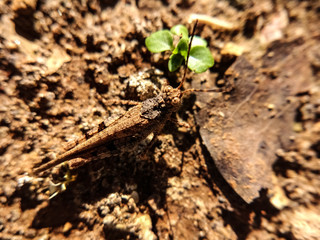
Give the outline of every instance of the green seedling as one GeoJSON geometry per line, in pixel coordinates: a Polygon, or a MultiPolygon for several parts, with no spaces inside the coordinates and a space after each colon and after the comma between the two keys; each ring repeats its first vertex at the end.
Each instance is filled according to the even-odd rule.
{"type": "Polygon", "coordinates": [[[191,37],[189,37],[188,31],[186,27],[182,25],[177,25],[168,30],[161,30],[151,34],[145,41],[146,46],[150,52],[157,53],[165,51],[172,51],[171,55],[169,59],[168,66],[170,72],[177,70],[183,63],[185,60],[189,69],[197,73],[203,72],[214,65],[214,60],[209,49],[207,47],[207,42],[199,36],[194,36],[190,48],[189,58],[187,62],[188,50],[191,37]],[[174,44],[174,36],[178,36],[179,40],[175,46],[174,44]]]}

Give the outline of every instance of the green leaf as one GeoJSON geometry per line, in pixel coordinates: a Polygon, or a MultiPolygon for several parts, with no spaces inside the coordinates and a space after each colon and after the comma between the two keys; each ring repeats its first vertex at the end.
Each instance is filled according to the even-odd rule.
{"type": "Polygon", "coordinates": [[[173,40],[172,35],[169,30],[162,30],[151,34],[150,36],[146,38],[145,43],[149,51],[154,53],[161,52],[174,49],[173,48],[173,40]]]}
{"type": "Polygon", "coordinates": [[[214,60],[209,49],[205,47],[201,46],[195,46],[190,50],[190,54],[188,64],[189,69],[197,73],[200,73],[206,71],[206,70],[214,65],[214,60]]]}
{"type": "Polygon", "coordinates": [[[172,54],[170,57],[168,64],[168,68],[170,72],[172,72],[178,69],[181,65],[184,59],[184,57],[182,55],[178,54],[172,54]]]}
{"type": "Polygon", "coordinates": [[[177,25],[173,26],[170,30],[173,34],[180,36],[183,38],[187,39],[188,37],[188,29],[183,25],[177,25]]]}
{"type": "Polygon", "coordinates": [[[183,56],[185,58],[187,57],[188,47],[188,43],[187,39],[181,38],[176,47],[173,51],[172,54],[179,54],[183,56]]]}
{"type": "MultiPolygon", "coordinates": [[[[196,46],[200,46],[207,47],[207,41],[198,36],[194,36],[193,39],[191,47],[192,48],[196,46]]],[[[190,37],[189,40],[191,39],[190,37]]]]}

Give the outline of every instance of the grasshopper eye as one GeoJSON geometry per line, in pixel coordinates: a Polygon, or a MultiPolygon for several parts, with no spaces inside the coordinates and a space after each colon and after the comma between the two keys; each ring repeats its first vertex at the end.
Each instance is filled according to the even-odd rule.
{"type": "Polygon", "coordinates": [[[180,98],[178,97],[174,97],[172,100],[172,104],[175,105],[179,105],[180,103],[180,98]]]}

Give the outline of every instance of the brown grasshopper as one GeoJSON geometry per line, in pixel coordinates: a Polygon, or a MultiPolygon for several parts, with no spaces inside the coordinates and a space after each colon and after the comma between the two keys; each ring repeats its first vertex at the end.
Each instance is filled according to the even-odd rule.
{"type": "Polygon", "coordinates": [[[182,97],[186,92],[221,92],[220,89],[203,90],[189,89],[182,91],[181,89],[186,78],[187,67],[190,49],[197,23],[195,23],[189,44],[186,63],[182,80],[178,87],[174,88],[168,85],[162,88],[162,91],[156,96],[137,104],[120,117],[106,126],[102,125],[96,133],[87,135],[86,138],[75,142],[74,146],[54,159],[34,169],[34,173],[38,174],[67,161],[70,169],[75,169],[88,162],[93,161],[89,154],[92,151],[101,148],[104,152],[100,152],[100,157],[110,157],[116,155],[120,155],[120,149],[128,151],[132,150],[143,140],[153,133],[153,141],[163,128],[165,124],[178,109],[181,105],[182,97]],[[124,149],[123,145],[127,146],[124,149]]]}

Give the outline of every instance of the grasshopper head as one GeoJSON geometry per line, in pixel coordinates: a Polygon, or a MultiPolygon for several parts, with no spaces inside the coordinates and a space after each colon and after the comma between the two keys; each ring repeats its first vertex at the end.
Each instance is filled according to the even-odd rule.
{"type": "Polygon", "coordinates": [[[174,108],[174,109],[179,108],[179,107],[181,104],[182,91],[181,93],[180,89],[171,87],[172,86],[165,86],[162,92],[163,94],[163,96],[162,96],[166,104],[174,108]]]}

